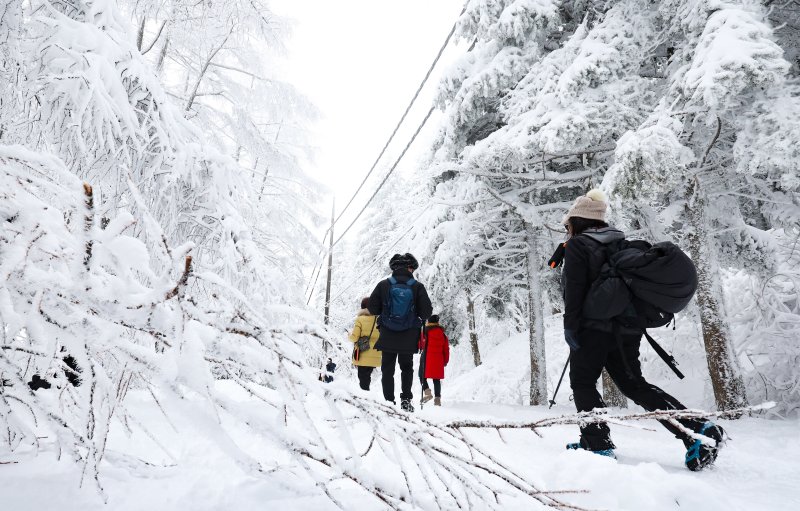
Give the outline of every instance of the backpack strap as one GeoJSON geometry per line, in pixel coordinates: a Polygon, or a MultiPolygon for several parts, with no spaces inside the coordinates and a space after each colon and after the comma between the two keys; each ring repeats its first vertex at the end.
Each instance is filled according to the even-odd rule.
{"type": "Polygon", "coordinates": [[[374,330],[377,323],[378,318],[376,317],[375,316],[373,323],[373,324],[368,337],[369,337],[370,340],[374,330]]]}
{"type": "MultiPolygon", "coordinates": [[[[412,277],[407,281],[404,284],[410,287],[417,283],[417,281],[412,277]]],[[[391,285],[395,285],[398,284],[398,280],[393,276],[390,276],[388,280],[391,285]]]]}

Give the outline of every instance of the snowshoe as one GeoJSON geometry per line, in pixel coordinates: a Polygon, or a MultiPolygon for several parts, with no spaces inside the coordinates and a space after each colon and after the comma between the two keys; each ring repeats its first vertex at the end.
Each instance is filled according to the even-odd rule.
{"type": "Polygon", "coordinates": [[[589,452],[603,456],[609,457],[613,459],[617,459],[613,448],[604,449],[600,450],[593,450],[587,449],[579,442],[575,442],[566,444],[566,450],[586,450],[589,452]]]}
{"type": "Polygon", "coordinates": [[[692,471],[699,471],[713,464],[724,441],[725,433],[723,429],[711,422],[706,422],[698,433],[714,440],[714,446],[705,444],[698,439],[687,441],[687,451],[685,457],[685,464],[688,469],[692,471]]]}
{"type": "Polygon", "coordinates": [[[413,404],[412,404],[410,399],[402,399],[401,402],[401,408],[402,410],[407,412],[412,413],[415,411],[413,404]]]}

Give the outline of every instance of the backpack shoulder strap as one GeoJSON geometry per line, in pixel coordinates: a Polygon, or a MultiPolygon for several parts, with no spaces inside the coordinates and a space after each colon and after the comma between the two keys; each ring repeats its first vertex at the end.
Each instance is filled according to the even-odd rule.
{"type": "Polygon", "coordinates": [[[394,285],[397,284],[397,281],[395,277],[393,276],[392,276],[388,278],[390,285],[394,285]]]}
{"type": "Polygon", "coordinates": [[[417,282],[415,279],[411,278],[406,282],[406,285],[410,287],[417,283],[417,282]]]}
{"type": "Polygon", "coordinates": [[[613,255],[626,247],[628,240],[624,239],[616,240],[609,243],[605,243],[590,233],[582,233],[581,235],[595,243],[601,247],[606,257],[606,260],[610,262],[613,255]]]}

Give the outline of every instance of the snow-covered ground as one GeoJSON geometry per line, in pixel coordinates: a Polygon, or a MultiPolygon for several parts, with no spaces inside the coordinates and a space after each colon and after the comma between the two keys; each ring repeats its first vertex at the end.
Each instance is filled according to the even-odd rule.
{"type": "MultiPolygon", "coordinates": [[[[125,510],[176,510],[337,509],[308,479],[254,472],[246,467],[248,455],[266,467],[282,462],[285,454],[234,425],[221,422],[232,442],[221,441],[214,423],[197,414],[171,415],[168,422],[146,394],[133,393],[129,398],[151,435],[132,425],[133,435],[126,435],[119,424],[115,425],[101,469],[101,482],[108,498],[106,505],[90,481],[80,487],[81,467],[64,458],[58,460],[50,438],[42,438],[40,452],[10,452],[4,447],[0,452],[0,510],[16,511],[59,509],[63,511],[101,509],[125,510]]],[[[467,438],[540,489],[579,491],[559,496],[565,502],[587,509],[628,510],[694,509],[711,510],[800,510],[800,422],[748,418],[736,421],[721,421],[731,438],[712,470],[694,474],[683,467],[683,446],[655,422],[612,427],[618,461],[582,452],[565,451],[564,444],[577,438],[576,426],[559,426],[541,429],[541,437],[529,430],[462,429],[467,438]]],[[[417,415],[439,425],[462,419],[490,420],[499,422],[528,420],[573,413],[569,402],[549,410],[516,405],[458,402],[448,402],[441,408],[426,406],[417,415]]],[[[265,429],[280,427],[269,414],[257,410],[261,404],[222,382],[219,391],[233,393],[244,407],[251,407],[251,417],[261,417],[265,429]]],[[[382,502],[342,487],[341,500],[357,509],[384,509],[382,502]]],[[[334,385],[356,391],[354,381],[339,381],[334,385]]],[[[378,398],[379,388],[374,388],[371,397],[378,398]]]]}
{"type": "MultiPolygon", "coordinates": [[[[796,421],[772,421],[761,419],[744,419],[736,421],[721,421],[731,438],[712,469],[698,473],[689,472],[683,465],[684,446],[655,421],[636,424],[632,427],[612,426],[612,437],[617,446],[617,461],[585,452],[565,451],[566,442],[577,441],[577,426],[560,426],[540,429],[541,438],[529,430],[472,430],[468,433],[473,440],[486,447],[520,473],[527,474],[538,487],[550,490],[586,490],[586,493],[564,496],[567,502],[589,509],[632,510],[699,509],[706,510],[800,510],[800,424],[796,421]]],[[[575,410],[569,405],[557,405],[552,409],[470,403],[454,403],[440,410],[425,408],[422,414],[440,422],[459,419],[480,419],[498,422],[530,420],[571,413],[575,410]]]]}
{"type": "MultiPolygon", "coordinates": [[[[359,509],[386,509],[386,504],[321,464],[300,462],[287,451],[287,438],[302,446],[317,442],[304,423],[287,417],[227,381],[216,381],[216,392],[226,396],[227,410],[216,409],[202,398],[175,399],[160,395],[160,406],[144,390],[131,390],[126,400],[127,419],[112,421],[109,440],[100,469],[101,493],[90,475],[83,480],[82,466],[56,451],[53,433],[41,426],[39,451],[0,448],[0,511],[112,509],[116,511],[173,510],[339,509],[320,484],[323,480],[341,505],[359,509]]],[[[696,474],[683,467],[684,448],[655,421],[612,426],[612,437],[617,446],[618,460],[563,449],[565,444],[578,438],[577,426],[554,426],[538,430],[461,428],[460,432],[472,445],[540,491],[556,492],[560,501],[577,509],[632,510],[700,509],[704,511],[800,510],[800,419],[769,420],[760,416],[721,422],[731,437],[713,468],[696,474]]],[[[574,414],[567,376],[553,409],[526,406],[530,375],[527,334],[508,333],[499,328],[481,341],[483,364],[475,369],[467,344],[454,345],[443,388],[444,407],[427,406],[415,415],[423,421],[401,422],[380,413],[378,421],[361,420],[336,410],[342,396],[357,395],[381,407],[380,371],[373,373],[373,390],[367,395],[358,389],[353,369],[342,358],[333,385],[310,381],[307,407],[323,442],[342,465],[358,469],[367,482],[403,495],[405,491],[398,479],[404,471],[411,474],[406,503],[397,502],[397,509],[447,509],[414,480],[420,459],[405,455],[413,450],[397,444],[415,441],[415,434],[428,435],[434,425],[445,426],[455,420],[478,420],[496,423],[525,421],[574,414]],[[359,464],[348,452],[370,452],[373,423],[386,426],[391,456],[374,451],[359,464]],[[335,422],[349,424],[347,434],[328,426],[335,422]]],[[[678,381],[646,345],[641,352],[646,376],[693,408],[714,409],[702,352],[693,322],[683,321],[676,330],[663,329],[654,333],[668,350],[675,354],[688,378],[678,381]]],[[[547,319],[548,388],[551,395],[568,353],[560,333],[560,317],[554,316],[547,319]]],[[[546,509],[526,499],[503,494],[498,505],[504,509],[546,509]]],[[[267,401],[278,402],[277,390],[259,389],[267,401]]],[[[50,391],[39,391],[39,399],[51,399],[50,391]]],[[[419,383],[414,381],[414,393],[419,398],[419,383]]],[[[471,484],[452,479],[453,485],[471,484]]]]}

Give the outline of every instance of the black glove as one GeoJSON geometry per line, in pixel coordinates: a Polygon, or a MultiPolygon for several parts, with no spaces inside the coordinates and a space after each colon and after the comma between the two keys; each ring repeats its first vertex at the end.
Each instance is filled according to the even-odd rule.
{"type": "Polygon", "coordinates": [[[565,329],[564,334],[566,342],[569,346],[571,351],[577,351],[580,347],[580,343],[578,339],[577,332],[573,330],[565,329]]]}

